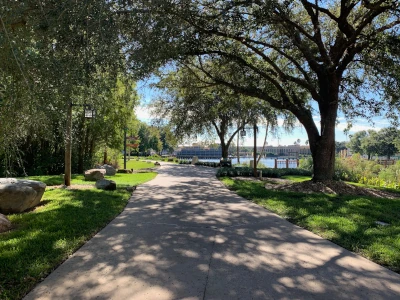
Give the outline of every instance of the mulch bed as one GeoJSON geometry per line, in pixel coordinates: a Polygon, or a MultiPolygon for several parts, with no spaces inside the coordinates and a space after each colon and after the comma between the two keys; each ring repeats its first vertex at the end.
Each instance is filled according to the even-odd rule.
{"type": "MultiPolygon", "coordinates": [[[[385,191],[369,188],[365,188],[359,187],[340,181],[331,181],[319,182],[307,181],[296,183],[294,183],[289,180],[277,178],[263,178],[263,181],[266,181],[265,188],[272,190],[293,192],[310,193],[321,193],[343,195],[354,195],[374,197],[383,198],[387,198],[391,199],[400,198],[400,194],[393,193],[385,191]]],[[[259,181],[260,179],[252,177],[236,177],[236,179],[243,180],[252,180],[259,181]]]]}

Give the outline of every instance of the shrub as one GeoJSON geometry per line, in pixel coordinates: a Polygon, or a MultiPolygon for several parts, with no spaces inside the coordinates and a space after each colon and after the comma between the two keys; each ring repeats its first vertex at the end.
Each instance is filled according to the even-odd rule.
{"type": "MultiPolygon", "coordinates": [[[[267,168],[258,168],[257,171],[262,171],[262,177],[277,178],[288,175],[311,176],[311,172],[310,171],[298,168],[285,168],[281,169],[267,168]]],[[[218,177],[229,176],[227,177],[242,176],[253,176],[253,168],[245,167],[236,167],[234,168],[220,168],[217,172],[216,176],[218,177]]]]}
{"type": "Polygon", "coordinates": [[[312,157],[307,157],[299,160],[299,168],[310,171],[314,170],[313,169],[313,161],[312,157]]]}

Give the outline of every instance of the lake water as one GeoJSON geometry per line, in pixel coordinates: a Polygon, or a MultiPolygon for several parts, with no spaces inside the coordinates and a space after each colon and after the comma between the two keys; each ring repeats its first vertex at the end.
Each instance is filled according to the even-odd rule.
{"type": "MultiPolygon", "coordinates": [[[[273,158],[261,158],[260,163],[269,168],[274,168],[275,159],[273,158]]],[[[253,158],[247,157],[242,157],[241,156],[240,161],[241,164],[245,163],[248,165],[253,158]]],[[[278,168],[286,168],[286,160],[284,159],[278,159],[278,168]]],[[[297,168],[296,160],[289,160],[289,168],[297,168]]],[[[206,162],[218,162],[221,160],[217,159],[199,159],[199,161],[206,162]]],[[[232,164],[236,164],[238,163],[237,158],[233,158],[232,160],[232,164]]]]}

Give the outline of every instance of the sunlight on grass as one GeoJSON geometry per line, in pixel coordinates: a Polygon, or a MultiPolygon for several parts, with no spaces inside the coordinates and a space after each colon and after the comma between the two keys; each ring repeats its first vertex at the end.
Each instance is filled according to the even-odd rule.
{"type": "MultiPolygon", "coordinates": [[[[113,176],[105,176],[106,179],[110,179],[116,182],[117,186],[121,185],[122,186],[133,186],[152,179],[158,174],[154,172],[148,172],[146,173],[136,173],[130,174],[118,173],[113,176]]],[[[25,178],[28,179],[40,181],[44,182],[47,186],[51,186],[60,185],[64,184],[64,180],[63,175],[51,176],[50,174],[45,176],[30,176],[25,178]]],[[[71,185],[95,185],[95,182],[91,181],[85,181],[83,175],[78,175],[72,175],[71,185]]]]}
{"type": "Polygon", "coordinates": [[[294,182],[300,182],[307,181],[311,180],[311,176],[307,176],[293,175],[285,175],[287,176],[283,176],[280,178],[290,180],[294,182]]]}
{"type": "Polygon", "coordinates": [[[400,199],[371,198],[358,196],[344,196],[320,194],[308,194],[266,190],[261,182],[235,180],[230,178],[221,178],[222,182],[241,196],[270,210],[287,219],[291,222],[307,229],[351,251],[356,252],[370,259],[395,271],[400,273],[400,220],[399,216],[400,206],[400,199]],[[388,226],[379,226],[374,221],[381,221],[391,224],[388,226]]]}
{"type": "MultiPolygon", "coordinates": [[[[143,169],[150,168],[154,167],[154,162],[150,162],[139,160],[139,161],[135,158],[128,161],[127,159],[127,164],[126,169],[131,169],[138,170],[143,169]]],[[[118,162],[121,169],[123,168],[124,164],[123,158],[122,160],[121,158],[118,162]]]]}

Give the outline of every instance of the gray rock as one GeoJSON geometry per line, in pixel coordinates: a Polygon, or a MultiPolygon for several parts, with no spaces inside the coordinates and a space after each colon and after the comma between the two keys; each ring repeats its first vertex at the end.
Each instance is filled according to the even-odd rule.
{"type": "Polygon", "coordinates": [[[0,212],[7,213],[19,213],[38,205],[44,193],[46,186],[43,182],[29,180],[10,178],[0,178],[0,212]]]}
{"type": "Polygon", "coordinates": [[[87,181],[96,181],[102,179],[104,179],[104,175],[106,174],[106,170],[104,169],[91,169],[86,171],[85,172],[84,174],[86,182],[87,181]]]}
{"type": "Polygon", "coordinates": [[[7,217],[2,214],[0,214],[0,233],[5,232],[11,229],[12,228],[12,224],[11,223],[8,219],[7,217]]]}
{"type": "Polygon", "coordinates": [[[117,172],[117,170],[113,167],[110,165],[106,164],[104,165],[96,165],[95,168],[98,169],[102,169],[106,170],[106,175],[109,176],[114,176],[117,172]]]}
{"type": "Polygon", "coordinates": [[[155,162],[154,165],[156,166],[160,166],[162,165],[158,162],[155,162]]]}
{"type": "Polygon", "coordinates": [[[136,186],[129,186],[131,187],[127,187],[126,189],[128,192],[132,192],[136,190],[136,186]]]}
{"type": "Polygon", "coordinates": [[[105,179],[97,180],[95,185],[97,189],[110,190],[116,190],[116,182],[112,180],[105,179]]]}

